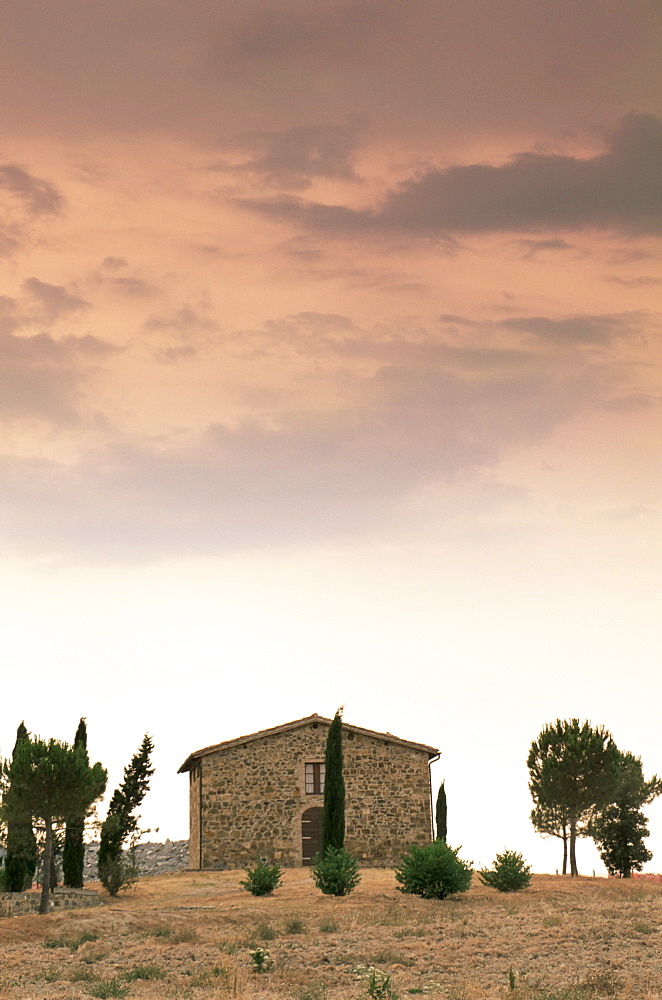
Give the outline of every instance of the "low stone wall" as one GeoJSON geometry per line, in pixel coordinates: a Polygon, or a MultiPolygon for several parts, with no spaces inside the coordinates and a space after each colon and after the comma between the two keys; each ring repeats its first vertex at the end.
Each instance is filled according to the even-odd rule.
{"type": "MultiPolygon", "coordinates": [[[[102,904],[101,898],[95,890],[83,889],[70,889],[56,888],[49,896],[49,910],[98,906],[102,904]]],[[[0,917],[9,917],[39,912],[41,899],[41,890],[16,893],[0,893],[0,917]]]]}

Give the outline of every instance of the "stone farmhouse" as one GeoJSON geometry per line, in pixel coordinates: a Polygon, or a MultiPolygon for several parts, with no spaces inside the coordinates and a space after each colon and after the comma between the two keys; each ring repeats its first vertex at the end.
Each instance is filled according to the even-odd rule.
{"type": "MultiPolygon", "coordinates": [[[[320,847],[324,781],[324,762],[327,734],[332,720],[314,715],[201,749],[189,755],[179,770],[190,774],[190,868],[213,869],[244,867],[263,857],[284,866],[309,865],[320,847]]],[[[429,764],[440,756],[435,748],[343,723],[344,774],[346,789],[346,846],[363,865],[388,866],[396,863],[410,844],[428,844],[432,837],[432,802],[429,764]]]]}

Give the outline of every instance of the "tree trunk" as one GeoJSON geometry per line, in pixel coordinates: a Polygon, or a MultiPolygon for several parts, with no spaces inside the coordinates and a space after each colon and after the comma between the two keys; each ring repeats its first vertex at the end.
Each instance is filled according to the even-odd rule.
{"type": "Polygon", "coordinates": [[[47,914],[49,909],[49,901],[50,879],[53,851],[52,821],[50,817],[45,817],[45,842],[42,869],[42,889],[39,914],[47,914]]]}
{"type": "Polygon", "coordinates": [[[573,814],[570,818],[570,841],[569,846],[571,877],[576,877],[578,874],[576,859],[576,819],[573,814]]]}
{"type": "Polygon", "coordinates": [[[567,831],[564,825],[562,837],[563,843],[563,861],[562,874],[567,875],[568,850],[568,842],[567,831]]]}

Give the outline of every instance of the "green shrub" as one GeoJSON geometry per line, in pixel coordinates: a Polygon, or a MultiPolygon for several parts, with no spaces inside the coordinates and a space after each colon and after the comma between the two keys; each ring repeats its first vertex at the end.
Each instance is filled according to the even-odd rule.
{"type": "Polygon", "coordinates": [[[109,858],[98,868],[99,878],[103,886],[112,898],[117,896],[119,892],[130,889],[139,880],[140,874],[138,867],[120,857],[121,858],[109,858]]]}
{"type": "Polygon", "coordinates": [[[328,895],[343,896],[347,895],[359,884],[361,877],[359,873],[357,860],[344,848],[338,848],[330,846],[323,855],[317,854],[310,870],[311,876],[322,893],[328,895]]]}
{"type": "Polygon", "coordinates": [[[240,885],[255,896],[269,895],[282,884],[282,872],[278,865],[270,867],[265,861],[260,860],[254,869],[245,869],[247,878],[239,883],[240,885]]]}
{"type": "Polygon", "coordinates": [[[443,899],[454,894],[467,891],[471,885],[472,871],[471,862],[464,862],[457,856],[459,849],[453,849],[447,845],[445,841],[437,840],[423,847],[412,845],[407,853],[402,855],[401,866],[395,870],[396,881],[400,883],[397,890],[405,893],[418,895],[430,899],[443,899]]]}
{"type": "Polygon", "coordinates": [[[511,892],[520,890],[529,886],[531,882],[531,869],[526,864],[521,854],[514,851],[504,850],[504,852],[496,855],[492,870],[483,870],[479,872],[479,878],[483,884],[496,889],[501,892],[511,892]]]}

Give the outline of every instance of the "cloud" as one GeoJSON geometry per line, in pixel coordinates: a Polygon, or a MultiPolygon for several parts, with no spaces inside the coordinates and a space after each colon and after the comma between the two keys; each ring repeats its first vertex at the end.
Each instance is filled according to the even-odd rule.
{"type": "Polygon", "coordinates": [[[220,329],[220,325],[215,321],[203,315],[188,305],[184,305],[168,314],[162,314],[149,317],[143,324],[144,329],[150,331],[172,331],[182,334],[197,332],[215,333],[220,329]]]}
{"type": "Polygon", "coordinates": [[[268,185],[288,189],[306,189],[316,178],[332,178],[348,180],[357,180],[352,163],[352,155],[358,144],[358,125],[299,125],[279,132],[248,133],[240,138],[261,150],[247,161],[229,167],[222,164],[214,169],[228,169],[248,172],[257,176],[268,185]]]}
{"type": "Polygon", "coordinates": [[[64,205],[64,198],[58,190],[52,183],[34,176],[22,168],[12,164],[0,165],[0,190],[4,192],[18,202],[31,214],[36,216],[43,215],[56,214],[60,212],[64,205]]]}
{"type": "Polygon", "coordinates": [[[68,292],[63,286],[49,284],[41,281],[35,277],[31,277],[24,282],[23,287],[25,291],[36,303],[39,309],[40,316],[45,322],[52,323],[63,317],[67,317],[88,309],[90,304],[85,300],[68,292]]]}
{"type": "Polygon", "coordinates": [[[0,332],[0,419],[7,421],[22,419],[36,419],[59,425],[70,425],[78,422],[83,383],[86,379],[88,366],[117,351],[117,347],[91,335],[80,337],[70,336],[58,341],[44,332],[31,336],[17,336],[10,332],[8,323],[0,332]]]}
{"type": "Polygon", "coordinates": [[[512,318],[498,322],[497,326],[519,332],[528,333],[548,342],[559,344],[607,344],[615,337],[632,335],[646,318],[644,314],[626,313],[625,314],[572,316],[558,319],[540,316],[512,318]]]}
{"type": "Polygon", "coordinates": [[[655,395],[650,393],[640,392],[631,392],[626,394],[604,400],[601,405],[603,409],[614,412],[623,413],[629,413],[649,409],[653,407],[658,406],[662,403],[662,395],[655,395]]]}
{"type": "MultiPolygon", "coordinates": [[[[308,405],[297,411],[277,408],[232,427],[216,422],[184,444],[158,439],[118,439],[66,466],[40,459],[7,459],[0,467],[0,496],[7,533],[18,545],[37,551],[55,551],[86,559],[149,560],[167,555],[211,553],[249,547],[359,537],[377,530],[385,519],[406,518],[408,498],[427,486],[442,484],[451,493],[494,469],[509,450],[537,444],[561,424],[612,399],[625,376],[618,365],[594,360],[590,331],[601,326],[603,317],[585,317],[580,336],[556,336],[557,321],[539,317],[468,327],[471,343],[456,344],[431,333],[414,335],[410,342],[377,330],[370,339],[345,315],[302,313],[263,327],[261,349],[284,352],[290,345],[311,351],[318,363],[335,352],[340,358],[357,356],[353,344],[372,362],[356,369],[333,407],[308,405]]],[[[46,352],[65,348],[35,340],[20,349],[46,352]]],[[[610,327],[625,332],[629,320],[625,318],[610,327]]]]}
{"type": "Polygon", "coordinates": [[[574,247],[564,239],[556,237],[547,239],[523,239],[516,242],[523,248],[525,258],[533,258],[538,254],[545,251],[562,251],[575,249],[574,247]]]}
{"type": "Polygon", "coordinates": [[[266,215],[288,219],[307,228],[340,235],[401,232],[422,236],[465,233],[598,229],[616,230],[642,234],[662,235],[662,122],[651,115],[628,115],[611,137],[607,151],[589,159],[527,152],[518,154],[504,165],[474,164],[427,171],[390,192],[381,206],[370,210],[354,210],[341,205],[310,204],[299,198],[243,200],[240,204],[266,215]]]}

